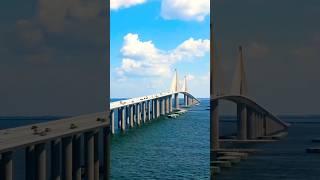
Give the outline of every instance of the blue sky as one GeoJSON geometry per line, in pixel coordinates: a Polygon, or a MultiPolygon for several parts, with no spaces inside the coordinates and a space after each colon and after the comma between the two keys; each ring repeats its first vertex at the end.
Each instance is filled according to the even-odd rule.
{"type": "Polygon", "coordinates": [[[177,69],[181,80],[185,75],[189,78],[188,85],[191,93],[198,97],[209,97],[209,35],[210,31],[209,26],[209,1],[205,0],[197,1],[173,0],[151,0],[147,1],[141,0],[119,0],[111,2],[111,97],[133,97],[143,95],[151,94],[169,89],[173,72],[175,68],[177,69]]]}

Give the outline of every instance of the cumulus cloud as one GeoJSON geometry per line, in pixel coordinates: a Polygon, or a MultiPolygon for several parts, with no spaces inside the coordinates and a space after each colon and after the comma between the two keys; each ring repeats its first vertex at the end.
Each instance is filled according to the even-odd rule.
{"type": "Polygon", "coordinates": [[[161,9],[161,16],[165,19],[170,19],[168,20],[174,19],[178,19],[188,21],[192,20],[199,21],[203,21],[208,14],[209,16],[210,10],[210,1],[208,0],[162,0],[161,9]]]}
{"type": "Polygon", "coordinates": [[[195,76],[191,74],[190,74],[186,75],[186,77],[187,81],[191,81],[195,79],[195,76]]]}
{"type": "Polygon", "coordinates": [[[161,77],[169,77],[171,74],[171,69],[172,65],[180,61],[197,59],[203,57],[209,51],[210,47],[210,41],[208,40],[196,39],[190,38],[179,45],[175,48],[171,50],[166,51],[158,48],[154,45],[152,41],[140,41],[138,34],[128,33],[124,38],[124,43],[120,53],[123,55],[121,67],[117,68],[117,72],[119,76],[124,77],[128,76],[161,77]]]}
{"type": "Polygon", "coordinates": [[[110,6],[111,10],[117,10],[123,8],[127,8],[135,5],[142,4],[146,2],[146,0],[111,0],[110,2],[110,6]]]}

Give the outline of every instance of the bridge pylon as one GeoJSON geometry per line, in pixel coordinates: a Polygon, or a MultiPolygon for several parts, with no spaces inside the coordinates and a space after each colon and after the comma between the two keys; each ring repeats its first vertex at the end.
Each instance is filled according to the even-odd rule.
{"type": "MultiPolygon", "coordinates": [[[[183,84],[182,88],[183,86],[182,91],[184,92],[188,92],[187,81],[187,76],[184,76],[184,80],[183,84]]],[[[191,103],[188,101],[190,101],[188,95],[186,94],[184,94],[184,105],[187,106],[191,103]]]]}
{"type": "Polygon", "coordinates": [[[239,50],[238,48],[239,54],[239,60],[235,69],[234,77],[233,79],[231,91],[231,94],[238,95],[247,96],[248,92],[248,89],[246,75],[244,59],[244,55],[242,46],[239,46],[239,50]]]}
{"type": "Polygon", "coordinates": [[[178,92],[179,88],[179,84],[178,75],[177,69],[173,70],[175,71],[174,74],[173,78],[172,78],[170,90],[172,92],[178,92]]]}

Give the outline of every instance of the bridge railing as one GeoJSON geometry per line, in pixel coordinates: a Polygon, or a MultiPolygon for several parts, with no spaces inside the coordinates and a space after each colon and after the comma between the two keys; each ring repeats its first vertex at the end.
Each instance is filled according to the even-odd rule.
{"type": "Polygon", "coordinates": [[[24,172],[24,178],[28,180],[63,179],[69,180],[76,179],[81,179],[85,178],[89,180],[98,179],[102,176],[104,180],[109,178],[110,146],[110,133],[109,118],[107,118],[106,113],[98,113],[94,114],[68,118],[42,123],[29,125],[15,128],[0,130],[0,180],[12,180],[19,173],[24,172]],[[20,167],[23,162],[26,165],[24,171],[16,167],[20,167]],[[21,150],[25,153],[22,157],[18,155],[21,150]],[[99,151],[103,153],[99,157],[99,151]],[[102,172],[99,172],[101,168],[102,172]]]}

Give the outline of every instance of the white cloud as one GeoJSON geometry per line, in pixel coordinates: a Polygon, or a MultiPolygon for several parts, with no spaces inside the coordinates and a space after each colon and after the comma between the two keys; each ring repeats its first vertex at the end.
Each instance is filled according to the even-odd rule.
{"type": "Polygon", "coordinates": [[[210,10],[210,1],[208,0],[162,0],[161,9],[161,16],[165,19],[170,19],[168,20],[174,19],[178,19],[187,21],[194,20],[199,21],[203,21],[208,14],[209,16],[210,10]]]}
{"type": "Polygon", "coordinates": [[[195,76],[191,74],[188,74],[186,77],[187,81],[191,81],[195,79],[195,76]]]}
{"type": "Polygon", "coordinates": [[[121,8],[126,8],[136,5],[141,4],[146,2],[146,0],[111,0],[110,3],[110,9],[113,10],[117,10],[121,8]]]}
{"type": "Polygon", "coordinates": [[[172,65],[180,61],[189,61],[194,59],[198,59],[206,55],[210,48],[210,41],[200,39],[196,40],[191,38],[183,42],[174,49],[167,51],[159,49],[154,45],[152,41],[141,41],[138,35],[129,33],[124,38],[124,43],[122,48],[121,53],[123,57],[122,60],[121,67],[117,68],[117,72],[119,76],[124,77],[132,76],[155,77],[168,77],[171,75],[172,65]]]}

